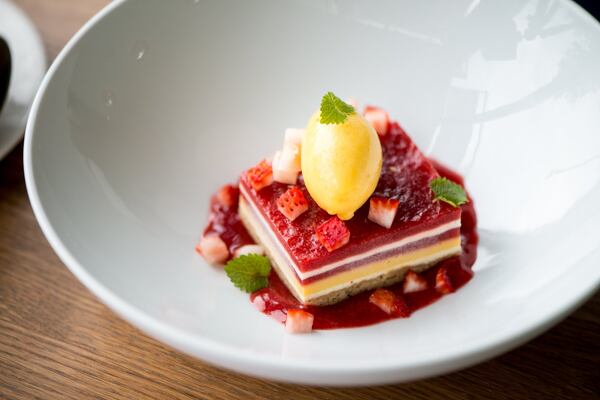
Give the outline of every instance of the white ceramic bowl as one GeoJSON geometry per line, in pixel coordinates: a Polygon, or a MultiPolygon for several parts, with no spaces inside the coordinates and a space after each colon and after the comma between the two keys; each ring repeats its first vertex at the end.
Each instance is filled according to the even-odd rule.
{"type": "Polygon", "coordinates": [[[25,142],[26,179],[33,209],[49,241],[63,261],[86,286],[118,314],[151,336],[216,365],[265,378],[314,384],[353,385],[406,381],[465,367],[513,348],[558,322],[594,292],[600,283],[600,211],[600,28],[592,18],[572,3],[559,1],[546,8],[535,1],[241,1],[115,1],[80,31],[55,61],[34,103],[25,142]],[[475,277],[466,287],[408,318],[359,329],[324,331],[296,337],[251,307],[247,295],[234,288],[220,269],[207,266],[193,249],[206,220],[209,195],[223,183],[235,181],[240,171],[281,146],[284,127],[303,126],[326,90],[388,108],[424,150],[463,173],[479,212],[481,241],[475,277]]]}

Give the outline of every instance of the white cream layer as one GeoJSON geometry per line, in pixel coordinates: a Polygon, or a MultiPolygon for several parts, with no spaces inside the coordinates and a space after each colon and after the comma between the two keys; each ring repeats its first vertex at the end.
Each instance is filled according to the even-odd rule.
{"type": "Polygon", "coordinates": [[[269,230],[265,229],[251,210],[247,201],[241,199],[239,205],[240,216],[249,225],[251,229],[265,248],[267,252],[273,259],[274,265],[278,270],[282,279],[286,281],[286,285],[300,301],[305,302],[315,299],[336,291],[345,289],[360,282],[374,278],[392,270],[410,265],[422,265],[460,252],[460,238],[449,239],[443,242],[402,255],[396,256],[396,261],[389,265],[375,265],[384,263],[389,260],[384,260],[367,265],[319,280],[306,285],[302,285],[284,258],[284,252],[279,251],[269,230]],[[370,272],[365,274],[365,269],[370,272]],[[349,274],[354,276],[346,276],[349,274]]]}
{"type": "Polygon", "coordinates": [[[390,243],[374,248],[370,250],[323,266],[314,270],[302,272],[281,243],[258,208],[247,193],[244,187],[240,184],[240,191],[251,209],[253,215],[259,222],[263,230],[267,232],[273,244],[279,248],[272,250],[283,255],[288,263],[293,267],[298,277],[303,280],[316,276],[335,269],[344,265],[362,260],[374,255],[378,254],[428,238],[437,236],[454,229],[460,228],[461,224],[460,218],[430,230],[424,231],[414,235],[406,237],[398,241],[390,243]]]}

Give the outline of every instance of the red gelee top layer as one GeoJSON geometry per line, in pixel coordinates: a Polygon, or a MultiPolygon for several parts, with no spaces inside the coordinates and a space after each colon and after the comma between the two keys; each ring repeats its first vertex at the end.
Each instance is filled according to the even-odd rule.
{"type": "Polygon", "coordinates": [[[321,209],[310,196],[300,175],[296,186],[302,190],[309,203],[309,209],[292,222],[277,210],[276,199],[287,190],[288,185],[276,182],[256,192],[247,181],[246,172],[241,175],[240,184],[249,196],[249,200],[257,207],[285,248],[302,272],[307,272],[336,261],[365,252],[371,249],[444,224],[460,218],[461,210],[445,203],[433,200],[433,196],[428,183],[439,175],[435,168],[416,146],[400,126],[395,122],[390,125],[388,134],[380,138],[383,151],[383,162],[381,175],[374,195],[398,199],[400,203],[392,228],[387,229],[367,220],[369,205],[368,201],[357,211],[352,219],[344,221],[351,233],[349,244],[329,253],[315,237],[315,228],[331,216],[321,209]]]}

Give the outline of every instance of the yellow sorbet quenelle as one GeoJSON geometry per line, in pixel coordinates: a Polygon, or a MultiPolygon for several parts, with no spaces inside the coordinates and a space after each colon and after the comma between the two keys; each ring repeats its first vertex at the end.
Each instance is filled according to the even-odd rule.
{"type": "Polygon", "coordinates": [[[354,212],[366,202],[374,191],[379,180],[382,163],[382,149],[377,133],[371,125],[349,105],[340,100],[330,91],[323,98],[320,109],[311,117],[302,140],[301,165],[305,184],[310,194],[320,207],[332,215],[336,215],[343,220],[351,219],[354,212]]]}

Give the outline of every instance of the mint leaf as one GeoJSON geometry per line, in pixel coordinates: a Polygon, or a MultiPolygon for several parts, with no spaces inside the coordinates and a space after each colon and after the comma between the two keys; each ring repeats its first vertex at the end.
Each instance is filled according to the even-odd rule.
{"type": "Polygon", "coordinates": [[[429,185],[435,196],[435,200],[441,200],[455,207],[457,207],[468,202],[466,194],[463,188],[459,185],[443,177],[439,177],[432,180],[429,185]]]}
{"type": "Polygon", "coordinates": [[[224,268],[226,273],[234,285],[243,291],[250,293],[268,286],[268,278],[271,268],[270,262],[267,257],[254,254],[249,254],[238,257],[228,262],[224,268]]]}
{"type": "Polygon", "coordinates": [[[323,96],[320,107],[320,123],[325,124],[341,124],[346,120],[347,116],[355,113],[355,109],[350,105],[344,102],[333,94],[332,92],[328,92],[323,96]]]}

